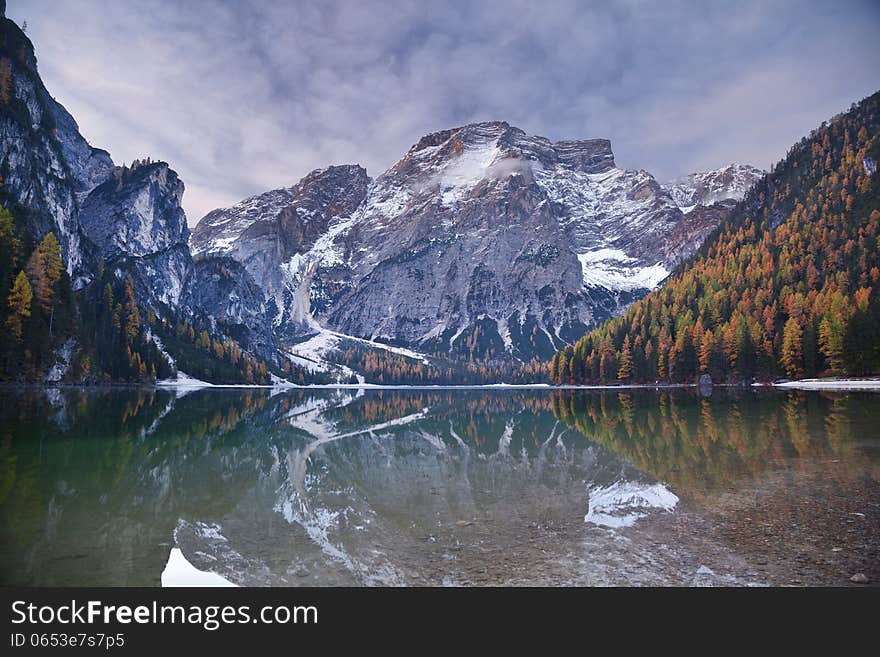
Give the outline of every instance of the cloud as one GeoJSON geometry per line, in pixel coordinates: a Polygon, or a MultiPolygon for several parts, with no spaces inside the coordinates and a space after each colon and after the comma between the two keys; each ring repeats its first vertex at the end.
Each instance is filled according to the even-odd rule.
{"type": "Polygon", "coordinates": [[[26,19],[47,88],[73,113],[86,137],[122,162],[146,155],[169,161],[188,185],[184,203],[191,225],[213,208],[274,187],[292,184],[314,168],[357,161],[377,176],[426,133],[478,120],[500,119],[551,140],[610,137],[619,165],[648,169],[663,179],[737,160],[768,168],[799,136],[878,88],[880,8],[875,2],[812,3],[799,1],[683,3],[558,1],[546,3],[517,0],[430,2],[194,2],[108,3],[99,0],[59,3],[49,0],[10,0],[7,14],[19,23],[26,19]]]}

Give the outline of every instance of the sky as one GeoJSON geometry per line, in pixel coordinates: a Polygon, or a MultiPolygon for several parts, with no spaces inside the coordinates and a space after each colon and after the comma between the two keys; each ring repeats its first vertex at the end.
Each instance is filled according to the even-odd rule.
{"type": "Polygon", "coordinates": [[[212,208],[228,206],[248,196],[295,183],[312,170],[334,164],[361,163],[373,178],[389,167],[425,134],[481,120],[503,120],[531,134],[558,139],[610,138],[618,166],[651,171],[660,181],[738,161],[766,168],[783,157],[789,146],[822,122],[880,88],[880,0],[671,1],[501,0],[344,1],[102,0],[8,0],[7,16],[22,24],[35,45],[41,75],[50,93],[69,110],[92,145],[107,149],[118,164],[147,156],[169,162],[187,185],[183,203],[191,226],[212,208]]]}

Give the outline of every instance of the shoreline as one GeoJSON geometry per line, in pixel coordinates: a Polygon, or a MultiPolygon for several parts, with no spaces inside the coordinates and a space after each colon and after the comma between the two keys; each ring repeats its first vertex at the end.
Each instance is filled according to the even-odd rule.
{"type": "MultiPolygon", "coordinates": [[[[280,390],[442,390],[649,390],[693,388],[700,388],[699,383],[675,383],[588,385],[554,385],[543,383],[513,384],[500,383],[488,384],[380,384],[362,383],[352,384],[338,383],[301,385],[291,383],[255,384],[217,384],[191,379],[178,380],[163,380],[152,383],[123,382],[81,383],[53,382],[30,382],[26,383],[0,382],[0,389],[44,389],[48,388],[67,389],[123,390],[128,389],[175,390],[229,389],[280,390]]],[[[714,383],[713,388],[753,390],[768,389],[780,390],[849,391],[880,392],[880,379],[814,379],[788,381],[741,383],[714,383]]]]}

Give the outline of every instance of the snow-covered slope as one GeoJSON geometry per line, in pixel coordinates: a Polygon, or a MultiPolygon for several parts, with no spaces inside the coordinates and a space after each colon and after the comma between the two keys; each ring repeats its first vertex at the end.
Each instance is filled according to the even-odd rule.
{"type": "Polygon", "coordinates": [[[683,211],[687,212],[699,205],[707,206],[726,199],[741,200],[750,187],[766,173],[752,166],[734,163],[719,169],[689,174],[668,183],[666,187],[674,200],[683,211]]]}
{"type": "Polygon", "coordinates": [[[291,187],[273,190],[248,198],[229,208],[214,210],[200,221],[200,225],[204,224],[203,230],[193,237],[191,244],[193,255],[226,255],[232,250],[233,244],[247,228],[257,221],[264,221],[277,218],[281,211],[290,204],[293,194],[291,187]]]}

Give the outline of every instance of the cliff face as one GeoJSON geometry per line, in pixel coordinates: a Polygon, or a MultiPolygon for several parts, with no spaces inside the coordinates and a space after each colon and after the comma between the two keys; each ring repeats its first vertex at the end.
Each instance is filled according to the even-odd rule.
{"type": "Polygon", "coordinates": [[[132,169],[119,168],[83,200],[80,213],[81,223],[86,234],[95,247],[96,256],[109,265],[132,274],[140,300],[150,303],[161,303],[173,308],[178,305],[183,285],[192,263],[187,244],[189,233],[184,212],[180,205],[184,188],[176,173],[165,163],[139,164],[132,169]]]}
{"type": "MultiPolygon", "coordinates": [[[[229,209],[212,211],[201,221],[191,240],[192,250],[197,257],[210,256],[229,257],[242,264],[260,287],[272,312],[277,332],[288,335],[295,335],[310,331],[312,306],[319,307],[323,297],[316,295],[313,301],[296,298],[303,275],[312,276],[316,271],[300,266],[309,253],[322,251],[330,229],[351,216],[363,202],[370,181],[362,166],[332,166],[313,172],[293,187],[275,190],[247,199],[229,209]]],[[[322,269],[319,284],[332,289],[333,266],[322,269]]]]}
{"type": "MultiPolygon", "coordinates": [[[[79,287],[89,278],[83,266],[82,233],[78,220],[77,190],[86,184],[79,158],[68,162],[65,156],[65,142],[69,149],[82,150],[85,142],[75,131],[75,124],[61,116],[62,122],[58,122],[57,105],[44,86],[39,76],[32,43],[13,21],[0,16],[0,175],[2,179],[0,201],[15,210],[30,235],[36,240],[53,230],[57,235],[68,272],[79,287]]],[[[97,159],[88,166],[98,170],[101,164],[97,159]]]]}
{"type": "Polygon", "coordinates": [[[194,262],[188,244],[190,234],[181,202],[185,185],[166,162],[150,163],[134,163],[131,168],[116,168],[111,176],[89,194],[82,202],[80,217],[85,233],[94,247],[95,255],[120,275],[131,275],[140,304],[150,307],[168,309],[186,316],[203,316],[212,323],[220,322],[242,344],[267,358],[274,356],[271,316],[263,294],[249,273],[235,260],[209,257],[194,262]]]}

